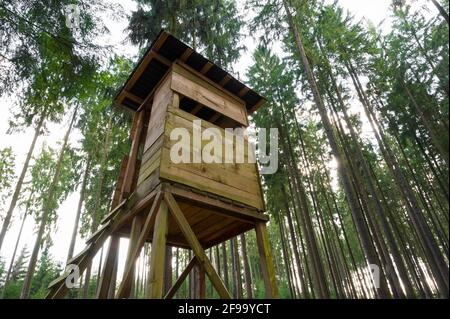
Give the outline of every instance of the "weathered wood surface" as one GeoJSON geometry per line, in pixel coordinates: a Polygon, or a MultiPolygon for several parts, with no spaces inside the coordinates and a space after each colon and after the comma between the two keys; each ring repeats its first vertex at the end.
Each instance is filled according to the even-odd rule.
{"type": "Polygon", "coordinates": [[[116,263],[117,263],[119,246],[120,242],[120,237],[116,235],[111,235],[110,242],[108,246],[105,261],[105,265],[103,269],[100,277],[97,291],[96,296],[99,299],[104,299],[108,298],[108,294],[111,287],[110,285],[116,263]]]}
{"type": "Polygon", "coordinates": [[[164,132],[165,118],[168,105],[173,103],[173,92],[170,88],[170,77],[166,77],[162,83],[160,87],[157,88],[154,95],[150,118],[148,124],[148,129],[144,146],[144,154],[153,144],[164,132]]]}
{"type": "Polygon", "coordinates": [[[246,114],[244,102],[240,102],[234,97],[222,90],[215,87],[195,74],[178,64],[174,64],[172,67],[171,84],[171,89],[215,111],[228,117],[245,126],[248,126],[247,114],[246,114]]]}
{"type": "Polygon", "coordinates": [[[267,299],[275,298],[279,297],[272,255],[266,227],[265,223],[260,222],[255,225],[255,227],[257,244],[259,252],[260,260],[261,271],[265,286],[265,295],[267,299]]]}
{"type": "MultiPolygon", "coordinates": [[[[86,267],[111,234],[119,234],[122,227],[130,224],[132,219],[152,204],[156,194],[160,191],[158,186],[151,192],[141,198],[139,200],[134,192],[122,207],[122,204],[113,219],[106,223],[108,224],[92,243],[88,244],[85,249],[69,261],[68,264],[74,264],[79,267],[80,273],[84,271],[86,267]]],[[[62,298],[67,293],[68,289],[64,281],[69,274],[65,273],[54,281],[49,287],[49,291],[45,298],[48,299],[62,298]]]]}
{"type": "MultiPolygon", "coordinates": [[[[166,119],[166,125],[164,142],[161,157],[160,177],[164,179],[169,180],[196,188],[197,189],[219,195],[244,204],[245,204],[263,211],[264,207],[257,170],[255,163],[248,163],[248,157],[249,157],[247,145],[248,141],[244,138],[243,148],[233,145],[233,154],[237,154],[235,158],[239,156],[243,157],[244,163],[225,163],[225,147],[223,147],[222,155],[218,154],[213,155],[217,157],[217,161],[223,163],[173,163],[170,158],[170,149],[175,144],[181,145],[181,141],[170,141],[170,135],[173,128],[185,128],[192,135],[193,133],[192,122],[196,117],[184,111],[174,108],[169,108],[166,119]]],[[[202,121],[202,129],[213,127],[217,129],[216,133],[221,134],[225,144],[231,142],[230,137],[226,135],[224,130],[205,121],[202,121]]],[[[191,137],[190,145],[185,145],[190,149],[192,161],[193,152],[201,154],[203,147],[209,141],[203,141],[201,148],[194,144],[191,137]]]]}
{"type": "Polygon", "coordinates": [[[136,172],[139,168],[140,163],[138,161],[138,157],[139,147],[141,143],[141,135],[144,125],[145,111],[143,110],[135,114],[135,118],[137,118],[136,128],[132,136],[132,143],[130,151],[129,157],[126,168],[125,175],[121,191],[122,200],[126,198],[130,195],[133,190],[133,183],[135,180],[136,172]]]}
{"type": "Polygon", "coordinates": [[[156,216],[155,221],[153,236],[151,254],[150,269],[148,281],[148,297],[152,299],[160,299],[163,297],[163,293],[165,273],[165,262],[166,244],[168,225],[168,209],[165,201],[161,201],[158,212],[156,216]]]}
{"type": "Polygon", "coordinates": [[[180,228],[189,245],[193,251],[196,257],[199,264],[203,268],[210,279],[212,284],[222,299],[230,299],[231,297],[222,280],[214,268],[211,262],[208,258],[203,248],[197,238],[194,232],[190,226],[183,213],[177,203],[172,194],[168,193],[164,193],[164,199],[173,217],[180,228]]]}
{"type": "MultiPolygon", "coordinates": [[[[142,74],[152,59],[157,58],[158,58],[156,53],[154,53],[164,42],[167,38],[168,37],[168,33],[163,32],[158,40],[153,49],[153,51],[149,52],[142,60],[140,65],[132,75],[130,79],[127,82],[124,88],[120,93],[118,99],[121,103],[122,102],[124,98],[128,96],[127,93],[133,86],[142,74]]],[[[169,63],[164,63],[167,64],[171,64],[169,63]]]]}

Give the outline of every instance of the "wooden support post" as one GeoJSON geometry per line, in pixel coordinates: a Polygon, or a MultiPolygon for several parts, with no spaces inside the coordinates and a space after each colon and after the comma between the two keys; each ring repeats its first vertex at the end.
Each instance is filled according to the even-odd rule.
{"type": "Polygon", "coordinates": [[[164,297],[164,299],[172,299],[175,294],[181,286],[186,278],[193,268],[196,263],[196,259],[194,256],[190,261],[173,286],[172,286],[164,297]]]}
{"type": "Polygon", "coordinates": [[[107,298],[110,299],[114,299],[116,294],[117,273],[118,270],[118,253],[115,259],[111,278],[111,280],[109,284],[109,290],[107,298]]]}
{"type": "Polygon", "coordinates": [[[130,236],[127,257],[125,265],[125,268],[131,270],[127,273],[123,273],[123,277],[127,276],[130,280],[122,279],[122,284],[120,288],[121,293],[120,298],[128,298],[132,297],[132,295],[134,280],[133,281],[135,267],[134,267],[136,259],[137,258],[133,258],[133,254],[138,244],[139,237],[141,233],[142,229],[142,219],[140,215],[136,215],[133,219],[130,236]]]}
{"type": "Polygon", "coordinates": [[[165,268],[166,239],[168,230],[168,211],[166,203],[162,201],[159,207],[159,210],[156,216],[155,221],[153,236],[151,255],[151,262],[150,264],[148,297],[152,299],[161,299],[163,295],[165,268]]]}
{"type": "Polygon", "coordinates": [[[133,178],[134,180],[136,170],[136,166],[139,148],[141,135],[144,124],[145,110],[141,110],[134,115],[137,117],[136,129],[133,133],[132,139],[132,143],[129,158],[127,165],[121,193],[123,199],[127,198],[130,194],[132,190],[133,178]]]}
{"type": "Polygon", "coordinates": [[[261,270],[265,286],[266,298],[277,298],[279,297],[272,257],[266,226],[264,222],[257,222],[255,226],[257,245],[259,250],[261,270]]]}
{"type": "Polygon", "coordinates": [[[219,294],[222,299],[230,299],[231,297],[222,280],[218,275],[200,243],[181,210],[172,194],[165,192],[164,198],[175,220],[184,236],[185,236],[186,240],[191,247],[197,259],[199,264],[204,268],[213,285],[219,294]]]}
{"type": "Polygon", "coordinates": [[[105,260],[105,262],[102,273],[99,283],[96,297],[99,299],[104,299],[108,298],[110,289],[112,289],[110,284],[112,280],[114,273],[114,267],[117,262],[119,246],[120,241],[120,237],[116,235],[112,235],[108,246],[107,253],[105,260]]]}
{"type": "Polygon", "coordinates": [[[134,264],[137,259],[140,252],[145,243],[146,240],[150,233],[151,228],[153,224],[155,218],[155,214],[159,208],[161,200],[161,193],[158,193],[154,200],[151,208],[148,214],[144,225],[141,232],[137,235],[139,236],[134,246],[130,247],[131,251],[129,249],[129,254],[127,258],[127,262],[125,268],[121,285],[118,292],[118,298],[127,298],[129,294],[128,291],[132,284],[133,275],[134,271],[134,264]]]}

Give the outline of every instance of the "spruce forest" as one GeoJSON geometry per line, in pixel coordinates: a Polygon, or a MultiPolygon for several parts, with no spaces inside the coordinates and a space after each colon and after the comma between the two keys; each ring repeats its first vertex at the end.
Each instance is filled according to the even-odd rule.
{"type": "MultiPolygon", "coordinates": [[[[49,285],[65,271],[67,262],[84,249],[86,240],[101,228],[101,221],[109,214],[123,157],[130,153],[129,134],[134,114],[114,106],[113,99],[147,48],[162,29],[170,33],[253,89],[268,101],[250,117],[251,128],[277,128],[279,136],[278,168],[275,174],[261,175],[261,187],[269,220],[267,227],[279,296],[286,299],[426,299],[449,298],[449,0],[386,0],[385,19],[380,24],[361,18],[337,0],[131,0],[127,1],[79,0],[1,0],[0,5],[0,233],[0,299],[45,299],[49,285]],[[75,26],[67,21],[67,5],[77,5],[79,24],[75,26]],[[369,265],[376,265],[379,276],[377,284],[369,265]]],[[[249,231],[204,251],[234,298],[264,298],[265,292],[255,232],[249,231]]],[[[66,298],[95,298],[107,257],[105,244],[88,264],[66,298]]],[[[168,291],[193,257],[190,250],[166,246],[164,290],[168,291]]],[[[145,298],[148,285],[152,243],[145,243],[135,265],[130,298],[145,298]]],[[[129,239],[121,238],[119,256],[108,297],[112,299],[120,286],[129,239]]],[[[189,298],[195,296],[193,276],[189,275],[174,297],[189,298]]],[[[211,281],[206,279],[206,298],[220,298],[211,281]]]]}

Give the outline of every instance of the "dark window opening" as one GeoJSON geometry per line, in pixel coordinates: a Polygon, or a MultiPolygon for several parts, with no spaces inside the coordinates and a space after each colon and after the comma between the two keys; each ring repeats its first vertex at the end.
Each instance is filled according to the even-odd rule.
{"type": "Polygon", "coordinates": [[[242,127],[242,124],[239,123],[228,117],[224,116],[224,115],[213,110],[197,102],[184,96],[180,96],[180,100],[179,107],[182,110],[192,114],[197,117],[203,120],[207,121],[216,125],[222,128],[231,128],[242,127]]]}

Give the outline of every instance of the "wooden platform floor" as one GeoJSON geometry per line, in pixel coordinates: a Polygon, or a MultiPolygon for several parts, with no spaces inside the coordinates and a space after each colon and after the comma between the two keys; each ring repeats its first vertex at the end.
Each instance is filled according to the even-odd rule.
{"type": "MultiPolygon", "coordinates": [[[[236,206],[221,201],[216,199],[212,199],[208,202],[200,202],[196,196],[202,196],[197,194],[190,194],[184,190],[171,187],[174,191],[172,193],[186,218],[201,244],[206,249],[225,241],[254,228],[256,221],[267,220],[267,216],[254,210],[250,210],[244,207],[236,206]],[[233,209],[227,209],[228,206],[233,209]]],[[[175,221],[171,215],[169,215],[169,227],[168,231],[167,244],[174,247],[189,248],[188,244],[175,221]]],[[[130,223],[121,228],[120,233],[122,237],[129,237],[131,229],[130,223]]],[[[147,242],[151,242],[153,235],[152,230],[147,239],[147,242]]],[[[147,213],[143,211],[139,213],[145,218],[147,213]]],[[[146,206],[145,210],[148,211],[151,203],[146,206]]]]}

